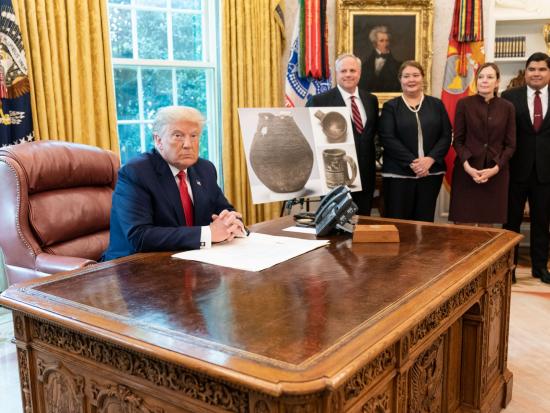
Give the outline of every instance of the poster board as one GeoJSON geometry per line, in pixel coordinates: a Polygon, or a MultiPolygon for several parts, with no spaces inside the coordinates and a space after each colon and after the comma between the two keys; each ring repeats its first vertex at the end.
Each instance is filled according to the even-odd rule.
{"type": "Polygon", "coordinates": [[[242,108],[238,110],[249,180],[251,186],[252,200],[254,204],[325,195],[336,186],[345,184],[353,191],[361,191],[361,183],[350,115],[347,107],[315,108],[242,108]]]}

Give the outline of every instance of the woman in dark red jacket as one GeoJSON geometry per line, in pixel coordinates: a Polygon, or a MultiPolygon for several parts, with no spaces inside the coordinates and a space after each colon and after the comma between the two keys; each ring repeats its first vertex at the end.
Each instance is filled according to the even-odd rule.
{"type": "Polygon", "coordinates": [[[493,63],[485,63],[477,71],[477,94],[462,99],[458,102],[455,117],[453,146],[457,155],[455,162],[452,184],[449,220],[459,223],[489,224],[506,222],[507,216],[509,173],[509,162],[515,150],[515,110],[511,103],[497,96],[500,74],[499,68],[493,63]]]}

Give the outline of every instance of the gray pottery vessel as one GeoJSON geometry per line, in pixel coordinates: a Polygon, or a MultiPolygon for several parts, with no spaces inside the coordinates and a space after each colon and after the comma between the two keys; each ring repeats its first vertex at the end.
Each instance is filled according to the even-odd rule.
{"type": "Polygon", "coordinates": [[[302,189],[308,180],[313,166],[313,152],[305,137],[297,125],[292,116],[285,114],[259,113],[258,126],[250,150],[250,162],[255,173],[261,182],[272,191],[278,193],[296,192],[302,189]]]}

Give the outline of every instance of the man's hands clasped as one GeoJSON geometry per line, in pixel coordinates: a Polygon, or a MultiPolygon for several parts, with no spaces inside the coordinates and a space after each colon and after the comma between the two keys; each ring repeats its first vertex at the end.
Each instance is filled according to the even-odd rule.
{"type": "Polygon", "coordinates": [[[243,223],[241,213],[234,211],[223,210],[219,215],[213,214],[212,217],[212,222],[210,226],[212,237],[212,242],[232,241],[236,237],[246,236],[247,232],[243,223]]]}

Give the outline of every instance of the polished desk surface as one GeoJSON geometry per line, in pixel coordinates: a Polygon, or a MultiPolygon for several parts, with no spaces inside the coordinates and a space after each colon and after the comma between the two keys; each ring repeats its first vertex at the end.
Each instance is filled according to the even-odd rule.
{"type": "MultiPolygon", "coordinates": [[[[495,252],[509,248],[519,239],[517,234],[499,230],[385,220],[398,226],[401,242],[397,244],[352,244],[349,235],[332,236],[330,245],[313,251],[260,272],[249,272],[172,258],[169,253],[139,254],[71,273],[57,275],[48,279],[13,287],[3,294],[0,304],[139,351],[192,368],[212,372],[222,378],[278,395],[282,391],[323,389],[329,380],[334,387],[347,378],[349,372],[395,340],[436,305],[465,285],[480,266],[486,266],[495,252]]],[[[289,217],[255,225],[252,231],[311,239],[315,236],[281,231],[293,223],[289,217]]],[[[360,224],[387,223],[380,219],[362,218],[360,224]]]]}

